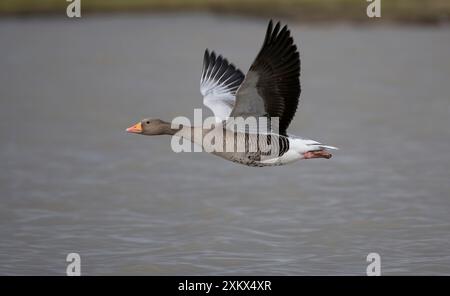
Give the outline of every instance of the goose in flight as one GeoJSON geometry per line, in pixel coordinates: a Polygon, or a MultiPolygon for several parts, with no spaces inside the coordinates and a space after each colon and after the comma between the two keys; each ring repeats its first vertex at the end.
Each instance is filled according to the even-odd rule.
{"type": "Polygon", "coordinates": [[[298,105],[300,93],[300,64],[299,53],[287,26],[282,27],[278,21],[274,26],[272,20],[268,24],[266,35],[261,49],[246,75],[245,75],[225,58],[206,49],[200,83],[200,91],[203,96],[203,104],[214,112],[215,122],[211,127],[195,127],[179,125],[175,128],[173,124],[157,119],[145,119],[127,129],[126,132],[147,135],[171,135],[186,139],[203,147],[206,151],[233,162],[256,167],[282,165],[302,159],[324,158],[328,160],[332,156],[329,151],[337,148],[325,145],[316,141],[293,136],[287,133],[287,129],[295,114],[298,105]],[[236,128],[236,118],[246,120],[254,118],[268,120],[257,123],[256,128],[247,126],[236,128]],[[208,138],[215,141],[204,141],[208,138]]]}

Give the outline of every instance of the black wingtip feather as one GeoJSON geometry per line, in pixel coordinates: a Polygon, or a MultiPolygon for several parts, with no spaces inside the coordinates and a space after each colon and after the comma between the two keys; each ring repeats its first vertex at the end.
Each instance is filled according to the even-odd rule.
{"type": "Polygon", "coordinates": [[[204,60],[201,78],[201,83],[208,81],[215,81],[226,86],[229,91],[234,94],[242,82],[244,78],[244,74],[237,68],[221,55],[217,55],[214,51],[210,51],[206,48],[204,56],[204,60]]]}
{"type": "Polygon", "coordinates": [[[272,18],[268,25],[266,35],[261,49],[256,59],[249,70],[258,72],[260,77],[258,83],[258,89],[263,92],[266,108],[267,113],[272,117],[279,117],[279,124],[280,134],[286,134],[286,130],[295,114],[298,105],[299,97],[301,91],[299,78],[300,74],[300,57],[297,48],[294,42],[287,24],[282,27],[280,21],[276,22],[275,27],[272,18]]]}

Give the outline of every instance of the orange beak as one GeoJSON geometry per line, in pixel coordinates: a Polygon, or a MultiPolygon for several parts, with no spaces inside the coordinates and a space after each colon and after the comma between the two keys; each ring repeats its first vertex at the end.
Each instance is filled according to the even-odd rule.
{"type": "Polygon", "coordinates": [[[126,132],[139,134],[142,133],[142,125],[140,122],[126,129],[126,132]]]}

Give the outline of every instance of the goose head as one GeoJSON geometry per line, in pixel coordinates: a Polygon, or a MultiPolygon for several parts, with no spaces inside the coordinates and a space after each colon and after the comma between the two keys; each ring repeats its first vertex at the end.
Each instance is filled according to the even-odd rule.
{"type": "Polygon", "coordinates": [[[146,135],[168,135],[166,134],[172,135],[174,130],[170,128],[170,123],[162,121],[161,119],[157,119],[147,118],[142,120],[136,124],[126,129],[127,133],[132,133],[146,135]]]}

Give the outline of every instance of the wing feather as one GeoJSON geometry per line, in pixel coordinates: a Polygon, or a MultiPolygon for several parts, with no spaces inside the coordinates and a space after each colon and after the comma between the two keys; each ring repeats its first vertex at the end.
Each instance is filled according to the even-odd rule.
{"type": "Polygon", "coordinates": [[[255,60],[251,66],[243,82],[237,91],[236,96],[236,102],[231,113],[232,118],[240,116],[245,117],[252,116],[259,117],[263,116],[279,118],[278,128],[281,135],[286,135],[286,131],[295,114],[298,105],[300,93],[300,60],[298,51],[289,30],[286,25],[282,28],[278,21],[274,28],[272,20],[269,23],[263,45],[255,60]]]}
{"type": "Polygon", "coordinates": [[[208,49],[205,50],[203,66],[200,82],[200,91],[203,96],[203,101],[204,105],[211,109],[215,116],[217,121],[223,121],[229,116],[233,107],[234,108],[236,91],[244,79],[244,74],[226,59],[220,55],[218,57],[212,50],[211,54],[208,49]]]}

